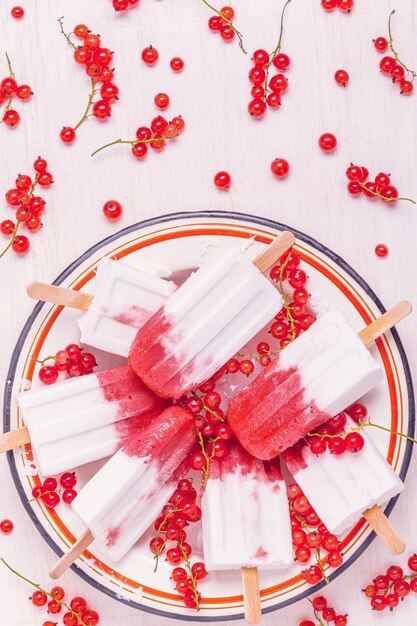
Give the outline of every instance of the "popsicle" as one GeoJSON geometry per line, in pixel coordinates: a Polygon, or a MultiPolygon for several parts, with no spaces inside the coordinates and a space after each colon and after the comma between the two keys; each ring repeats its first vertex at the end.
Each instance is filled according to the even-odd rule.
{"type": "Polygon", "coordinates": [[[256,568],[269,569],[278,569],[287,567],[293,563],[293,557],[289,514],[285,483],[282,478],[278,459],[264,463],[248,454],[236,440],[230,444],[230,453],[221,459],[216,458],[211,461],[209,477],[202,501],[202,522],[204,558],[208,570],[220,570],[241,569],[244,584],[245,616],[250,623],[260,623],[260,602],[256,568]]]}
{"type": "Polygon", "coordinates": [[[411,311],[411,305],[404,301],[363,330],[358,336],[339,311],[330,311],[317,320],[309,329],[290,344],[245,388],[231,400],[228,412],[228,420],[241,444],[250,453],[263,460],[271,459],[281,453],[315,428],[346,408],[376,385],[382,379],[382,371],[364,344],[370,343],[411,311]]]}
{"type": "Polygon", "coordinates": [[[81,519],[88,529],[52,569],[50,573],[52,578],[59,578],[94,539],[113,561],[119,561],[129,550],[154,520],[175,489],[179,480],[184,476],[189,467],[186,459],[195,441],[196,433],[192,415],[177,405],[166,409],[139,432],[131,435],[124,445],[83,488],[72,503],[74,511],[81,519]]]}
{"type": "MultiPolygon", "coordinates": [[[[307,497],[322,521],[333,534],[340,534],[355,524],[362,514],[368,519],[371,510],[378,507],[405,489],[403,483],[377,449],[372,440],[363,429],[361,433],[365,441],[363,449],[357,453],[331,454],[327,452],[319,456],[313,454],[306,442],[302,440],[283,453],[288,469],[307,497]]],[[[348,430],[358,425],[349,419],[346,428],[348,430]]]]}
{"type": "Polygon", "coordinates": [[[157,415],[166,407],[167,403],[150,391],[127,365],[117,368],[66,380],[59,383],[19,394],[17,400],[25,427],[5,434],[0,439],[0,452],[30,442],[36,463],[42,475],[48,476],[68,470],[85,463],[111,455],[119,449],[129,435],[147,424],[151,418],[157,415]]]}
{"type": "Polygon", "coordinates": [[[104,258],[99,263],[95,280],[93,294],[86,293],[37,282],[31,283],[28,288],[28,295],[35,299],[64,305],[85,311],[79,322],[81,333],[81,342],[111,353],[127,357],[132,343],[139,328],[164,304],[175,289],[175,284],[122,262],[104,258]]]}
{"type": "Polygon", "coordinates": [[[139,331],[132,345],[129,357],[130,365],[149,387],[163,397],[179,398],[209,378],[250,339],[268,323],[282,306],[282,296],[276,288],[262,273],[293,244],[294,238],[291,233],[283,233],[252,263],[239,249],[225,246],[212,250],[206,261],[170,298],[165,305],[151,317],[139,331]]]}

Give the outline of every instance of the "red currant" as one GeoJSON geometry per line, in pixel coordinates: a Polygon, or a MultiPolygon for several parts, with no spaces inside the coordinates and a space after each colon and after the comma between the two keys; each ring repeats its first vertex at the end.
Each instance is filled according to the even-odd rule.
{"type": "Polygon", "coordinates": [[[44,606],[47,602],[47,596],[45,592],[38,590],[33,593],[33,594],[31,598],[33,605],[39,607],[44,606]]]}
{"type": "Polygon", "coordinates": [[[270,168],[272,172],[275,176],[279,178],[283,178],[287,176],[290,170],[290,166],[287,160],[283,158],[277,158],[272,161],[270,168]]]}
{"type": "Polygon", "coordinates": [[[164,109],[168,108],[170,101],[169,97],[167,94],[163,93],[159,93],[155,96],[154,101],[155,105],[160,109],[164,110],[164,109]]]}
{"type": "MultiPolygon", "coordinates": [[[[115,220],[119,219],[122,214],[123,210],[122,206],[119,201],[113,200],[108,200],[104,205],[102,210],[104,214],[107,218],[111,220],[115,220]]],[[[91,367],[86,367],[87,370],[91,369],[91,367]]],[[[95,358],[94,363],[95,365],[95,358]]]]}
{"type": "Polygon", "coordinates": [[[2,533],[7,534],[11,533],[13,531],[14,527],[14,526],[13,522],[9,519],[3,519],[0,523],[0,529],[2,533]]]}
{"type": "Polygon", "coordinates": [[[349,75],[345,70],[341,69],[340,69],[335,72],[335,73],[334,77],[336,82],[341,85],[345,87],[346,85],[349,81],[349,75]]]}
{"type": "Polygon", "coordinates": [[[216,187],[222,190],[227,191],[229,190],[231,182],[231,177],[229,173],[225,171],[221,171],[214,175],[214,183],[216,187]]]}
{"type": "Polygon", "coordinates": [[[159,55],[157,49],[151,46],[147,46],[149,47],[144,48],[142,52],[142,60],[148,65],[153,65],[157,62],[159,55]]]}
{"type": "Polygon", "coordinates": [[[43,366],[39,371],[39,378],[43,384],[53,384],[57,381],[58,377],[58,370],[54,364],[50,366],[43,366]]]}
{"type": "Polygon", "coordinates": [[[327,445],[325,440],[320,438],[315,438],[310,442],[309,446],[312,453],[318,456],[325,453],[327,448],[327,445]]]}
{"type": "Polygon", "coordinates": [[[304,572],[304,577],[307,583],[312,584],[312,585],[316,584],[322,580],[323,576],[323,575],[322,571],[318,565],[310,565],[304,572]]]}
{"type": "Polygon", "coordinates": [[[253,53],[252,60],[255,66],[265,68],[265,67],[269,62],[269,54],[266,50],[262,49],[258,49],[253,53]]]}
{"type": "Polygon", "coordinates": [[[380,69],[382,73],[387,74],[389,75],[396,62],[394,57],[386,56],[381,59],[381,60],[379,64],[380,69]]]}
{"type": "Polygon", "coordinates": [[[384,52],[387,50],[388,46],[388,42],[386,38],[381,36],[382,37],[378,37],[374,40],[373,41],[375,49],[379,52],[384,52]]]}
{"type": "Polygon", "coordinates": [[[263,99],[259,98],[255,98],[249,103],[248,107],[248,111],[251,116],[255,118],[260,118],[265,114],[266,108],[266,104],[263,99]]]}
{"type": "Polygon", "coordinates": [[[87,602],[84,597],[76,596],[71,600],[70,605],[71,610],[75,612],[75,613],[79,613],[82,611],[87,609],[87,602]]]}
{"type": "Polygon", "coordinates": [[[52,614],[57,614],[61,612],[62,607],[61,603],[54,599],[53,599],[48,602],[48,612],[52,614]]]}
{"type": "Polygon", "coordinates": [[[408,562],[408,566],[413,572],[417,572],[417,554],[413,554],[413,555],[409,557],[408,562]]]}
{"type": "Polygon", "coordinates": [[[24,15],[24,9],[20,6],[16,6],[11,9],[11,15],[16,19],[21,19],[24,15]]]}
{"type": "Polygon", "coordinates": [[[327,11],[331,11],[335,9],[337,5],[337,0],[321,0],[321,4],[323,8],[327,11]]]}
{"type": "Polygon", "coordinates": [[[13,241],[12,246],[12,248],[17,254],[22,255],[28,252],[28,251],[30,247],[30,243],[28,238],[22,235],[17,235],[13,241]]]}
{"type": "Polygon", "coordinates": [[[312,600],[312,605],[314,610],[320,612],[322,612],[327,606],[327,599],[323,596],[318,596],[312,600]]]}
{"type": "Polygon", "coordinates": [[[220,30],[220,34],[223,39],[224,40],[228,42],[233,40],[235,36],[235,32],[234,27],[227,23],[224,24],[222,24],[220,30]]]}
{"type": "Polygon", "coordinates": [[[330,133],[323,133],[319,138],[319,145],[322,150],[326,152],[333,152],[335,149],[337,145],[337,140],[334,134],[330,133]]]}
{"type": "Polygon", "coordinates": [[[361,434],[353,432],[346,435],[345,440],[346,449],[348,452],[355,453],[360,452],[363,448],[365,444],[365,440],[361,434]]]}
{"type": "Polygon", "coordinates": [[[77,495],[77,492],[73,489],[65,489],[62,495],[62,500],[67,504],[71,504],[77,495]]]}
{"type": "Polygon", "coordinates": [[[86,609],[88,610],[83,611],[81,615],[81,617],[82,621],[85,626],[96,626],[99,622],[99,615],[96,611],[91,609],[86,609]]]}
{"type": "Polygon", "coordinates": [[[402,568],[396,565],[392,565],[388,567],[386,574],[391,581],[395,581],[400,580],[403,576],[404,573],[402,568]]]}
{"type": "Polygon", "coordinates": [[[60,132],[60,137],[63,142],[68,144],[73,142],[74,141],[76,136],[76,132],[73,128],[69,127],[64,127],[60,132]]]}
{"type": "Polygon", "coordinates": [[[361,403],[357,402],[350,406],[346,411],[351,418],[357,423],[361,422],[362,421],[366,418],[367,414],[367,410],[365,406],[361,403]]]}
{"type": "Polygon", "coordinates": [[[278,53],[275,57],[273,61],[273,64],[278,70],[283,71],[287,70],[290,65],[290,58],[287,54],[283,53],[278,53]]]}
{"type": "Polygon", "coordinates": [[[3,122],[8,126],[12,128],[16,127],[18,124],[20,120],[20,116],[18,112],[12,109],[9,109],[4,113],[3,118],[3,122]]]}
{"type": "Polygon", "coordinates": [[[13,221],[9,220],[5,220],[0,223],[0,229],[1,233],[7,236],[12,235],[14,231],[15,227],[15,225],[13,221]]]}

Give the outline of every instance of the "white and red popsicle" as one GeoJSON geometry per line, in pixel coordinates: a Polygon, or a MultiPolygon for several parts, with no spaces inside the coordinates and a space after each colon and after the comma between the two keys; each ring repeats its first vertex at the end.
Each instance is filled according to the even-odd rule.
{"type": "Polygon", "coordinates": [[[290,521],[285,482],[282,477],[278,459],[264,463],[248,454],[236,440],[230,443],[228,456],[211,459],[209,476],[202,500],[202,521],[204,558],[208,570],[220,570],[241,569],[244,593],[245,617],[249,623],[256,624],[261,620],[260,595],[257,568],[266,569],[280,569],[290,566],[293,561],[290,521]]]}
{"type": "Polygon", "coordinates": [[[305,435],[343,410],[375,386],[382,378],[382,372],[366,346],[341,313],[335,310],[322,315],[309,329],[290,344],[245,388],[229,404],[228,421],[244,448],[258,458],[265,460],[273,458],[295,443],[305,435]]]}
{"type": "Polygon", "coordinates": [[[130,549],[155,519],[163,506],[189,468],[187,458],[195,441],[196,433],[192,414],[176,405],[166,409],[146,426],[127,440],[125,444],[82,489],[72,504],[74,510],[84,523],[88,529],[67,554],[54,567],[50,573],[53,578],[59,577],[75,559],[94,539],[113,561],[119,561],[130,549]]]}
{"type": "MultiPolygon", "coordinates": [[[[304,439],[285,451],[283,455],[289,470],[319,516],[331,533],[340,534],[355,524],[364,513],[376,505],[380,506],[405,489],[403,483],[376,447],[371,438],[362,429],[361,433],[365,441],[363,449],[355,453],[346,452],[340,455],[332,454],[328,451],[319,456],[314,455],[304,439]]],[[[353,421],[347,420],[347,430],[358,426],[353,421]]]]}
{"type": "Polygon", "coordinates": [[[0,439],[0,450],[4,451],[7,437],[11,441],[13,434],[20,434],[22,439],[15,445],[22,445],[30,442],[36,463],[40,471],[45,477],[68,470],[83,464],[109,456],[116,452],[130,435],[143,427],[166,407],[167,403],[150,391],[128,365],[117,368],[66,380],[59,383],[19,394],[16,399],[26,428],[6,434],[0,439]]]}
{"type": "Polygon", "coordinates": [[[263,462],[248,454],[237,441],[229,443],[229,453],[221,459],[214,458],[210,463],[210,472],[202,502],[203,546],[205,562],[208,570],[220,570],[239,569],[243,567],[256,567],[264,569],[278,569],[288,567],[293,561],[290,521],[285,483],[282,477],[278,459],[268,462],[263,462]]]}
{"type": "MultiPolygon", "coordinates": [[[[178,398],[208,379],[250,339],[268,323],[282,306],[282,296],[269,280],[263,276],[258,266],[264,271],[269,267],[258,263],[259,257],[253,263],[237,248],[223,246],[211,251],[206,261],[170,298],[139,331],[132,346],[129,361],[133,369],[155,393],[164,397],[178,398]]],[[[294,239],[291,233],[283,233],[270,248],[277,246],[276,259],[292,245],[294,239]]]]}
{"type": "Polygon", "coordinates": [[[32,298],[64,305],[85,311],[79,321],[82,342],[99,349],[122,356],[127,357],[132,343],[139,328],[165,303],[176,288],[174,283],[143,271],[120,261],[104,258],[99,263],[93,285],[92,294],[62,288],[37,282],[31,283],[28,288],[28,293],[32,298]]]}

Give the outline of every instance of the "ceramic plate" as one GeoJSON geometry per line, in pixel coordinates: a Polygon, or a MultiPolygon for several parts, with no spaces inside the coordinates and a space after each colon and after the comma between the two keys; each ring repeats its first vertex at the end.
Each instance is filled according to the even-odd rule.
{"type": "MultiPolygon", "coordinates": [[[[207,247],[222,242],[242,246],[252,243],[249,254],[254,256],[282,230],[292,228],[265,219],[239,214],[212,212],[168,215],[134,225],[97,244],[78,259],[56,279],[55,284],[89,292],[97,264],[105,256],[123,260],[131,265],[162,270],[169,268],[179,277],[197,265],[207,247]]],[[[142,538],[120,563],[114,565],[93,543],[90,551],[83,554],[74,567],[80,576],[112,597],[133,607],[177,619],[209,621],[241,618],[243,609],[240,572],[213,573],[200,585],[204,600],[199,614],[185,608],[173,588],[169,568],[162,558],[157,572],[153,574],[154,564],[148,548],[150,534],[142,538]]],[[[13,354],[5,394],[4,430],[22,426],[14,398],[16,394],[31,386],[40,386],[34,359],[52,354],[69,343],[80,341],[77,320],[80,312],[46,304],[37,304],[25,325],[13,354]]],[[[309,275],[308,286],[316,301],[329,303],[343,311],[351,323],[358,331],[384,311],[383,305],[363,279],[337,255],[303,233],[294,231],[296,238],[296,248],[309,275]]],[[[384,381],[364,399],[374,420],[393,430],[411,434],[414,430],[414,410],[412,388],[408,364],[398,335],[394,330],[376,342],[371,351],[384,371],[384,381]]],[[[32,487],[41,480],[34,469],[29,445],[25,450],[19,448],[9,455],[10,469],[25,508],[50,547],[58,554],[67,549],[84,529],[68,505],[61,504],[54,510],[47,509],[40,501],[30,502],[32,487]]],[[[269,612],[299,600],[314,590],[303,581],[300,564],[284,571],[260,573],[263,611],[269,612]]],[[[405,479],[413,446],[403,438],[368,428],[377,445],[399,475],[405,479]]],[[[374,536],[362,519],[342,540],[345,562],[339,569],[326,572],[332,577],[342,574],[370,544],[374,536]]],[[[95,473],[102,463],[93,463],[77,469],[78,488],[95,473]]],[[[101,369],[118,364],[122,361],[94,349],[101,369]]],[[[396,503],[393,499],[385,510],[388,514],[396,503]]]]}

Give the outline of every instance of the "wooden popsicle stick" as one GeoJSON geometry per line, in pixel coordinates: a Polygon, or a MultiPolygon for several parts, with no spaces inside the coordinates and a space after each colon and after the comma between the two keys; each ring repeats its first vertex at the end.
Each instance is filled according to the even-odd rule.
{"type": "Polygon", "coordinates": [[[267,248],[252,261],[254,265],[258,268],[261,273],[263,273],[285,253],[295,242],[295,237],[290,231],[283,231],[267,248]]]}
{"type": "Polygon", "coordinates": [[[66,571],[75,561],[89,546],[94,540],[93,536],[89,530],[86,530],[83,534],[73,545],[50,570],[50,577],[55,580],[61,577],[66,571]]]}
{"type": "Polygon", "coordinates": [[[20,446],[30,443],[29,433],[26,427],[24,427],[11,431],[5,433],[0,436],[0,453],[6,452],[20,446]]]}
{"type": "Polygon", "coordinates": [[[33,282],[28,285],[27,291],[28,295],[33,299],[51,303],[58,304],[81,310],[88,310],[93,300],[94,296],[90,294],[43,283],[39,282],[33,282]]]}
{"type": "Polygon", "coordinates": [[[412,310],[412,306],[410,302],[403,300],[389,310],[376,320],[374,321],[361,331],[359,333],[359,337],[361,338],[365,345],[368,345],[377,339],[403,319],[410,314],[412,310]]]}
{"type": "Polygon", "coordinates": [[[241,570],[243,586],[244,608],[245,619],[250,624],[259,624],[262,619],[259,584],[258,569],[255,567],[242,567],[241,570]]]}
{"type": "Polygon", "coordinates": [[[397,532],[396,530],[379,506],[375,505],[363,513],[363,515],[371,527],[380,538],[391,554],[395,555],[399,555],[403,553],[406,546],[405,542],[397,532]]]}

